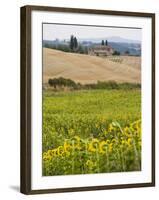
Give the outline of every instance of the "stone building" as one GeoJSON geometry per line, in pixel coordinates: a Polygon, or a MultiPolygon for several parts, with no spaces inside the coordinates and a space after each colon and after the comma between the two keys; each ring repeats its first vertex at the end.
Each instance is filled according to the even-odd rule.
{"type": "Polygon", "coordinates": [[[99,56],[109,56],[113,54],[114,52],[113,48],[110,46],[106,46],[103,45],[99,46],[93,47],[88,50],[88,54],[90,55],[99,56]]]}

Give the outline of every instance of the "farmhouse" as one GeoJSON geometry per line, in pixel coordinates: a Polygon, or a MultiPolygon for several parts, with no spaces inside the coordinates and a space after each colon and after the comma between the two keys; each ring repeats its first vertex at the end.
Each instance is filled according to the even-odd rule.
{"type": "Polygon", "coordinates": [[[101,45],[99,46],[93,47],[88,50],[88,54],[90,55],[101,56],[109,56],[113,54],[114,52],[113,48],[112,47],[107,45],[108,46],[101,45]]]}

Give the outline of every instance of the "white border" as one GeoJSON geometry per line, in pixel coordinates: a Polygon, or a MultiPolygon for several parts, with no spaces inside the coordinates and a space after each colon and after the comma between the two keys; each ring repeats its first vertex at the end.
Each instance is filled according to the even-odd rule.
{"type": "Polygon", "coordinates": [[[32,165],[31,167],[32,175],[31,180],[32,184],[31,186],[32,190],[41,189],[53,189],[57,188],[80,187],[88,186],[111,185],[124,184],[143,183],[147,183],[151,182],[151,125],[151,56],[151,19],[149,18],[119,16],[87,14],[67,13],[63,13],[39,11],[32,11],[32,31],[31,35],[32,41],[32,64],[31,62],[32,70],[32,102],[32,112],[31,116],[32,122],[32,135],[31,139],[32,143],[31,146],[32,150],[31,161],[32,165]],[[109,26],[135,27],[142,28],[142,172],[111,173],[84,175],[50,176],[52,177],[42,177],[42,164],[41,160],[42,152],[42,22],[55,23],[77,24],[109,26]]]}

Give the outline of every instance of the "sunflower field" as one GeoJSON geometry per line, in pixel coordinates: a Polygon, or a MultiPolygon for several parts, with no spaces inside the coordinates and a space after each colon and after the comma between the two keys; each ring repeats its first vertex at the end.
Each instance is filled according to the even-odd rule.
{"type": "Polygon", "coordinates": [[[79,174],[87,174],[112,172],[135,171],[141,170],[141,91],[137,89],[133,90],[86,90],[66,92],[62,92],[44,91],[43,98],[43,154],[42,156],[43,176],[45,176],[79,174]]]}

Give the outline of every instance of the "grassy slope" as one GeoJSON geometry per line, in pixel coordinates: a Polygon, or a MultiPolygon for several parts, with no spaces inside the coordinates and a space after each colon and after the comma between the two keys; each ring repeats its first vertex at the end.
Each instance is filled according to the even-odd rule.
{"type": "Polygon", "coordinates": [[[44,77],[43,75],[44,83],[48,83],[47,82],[49,78],[59,77],[61,76],[65,78],[69,78],[77,82],[84,83],[93,83],[99,81],[97,80],[103,81],[114,80],[118,82],[125,82],[140,83],[140,57],[133,57],[129,56],[125,57],[122,57],[122,63],[116,62],[111,61],[110,59],[93,56],[79,54],[69,53],[64,52],[56,50],[44,48],[43,51],[43,69],[44,77]]]}

